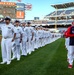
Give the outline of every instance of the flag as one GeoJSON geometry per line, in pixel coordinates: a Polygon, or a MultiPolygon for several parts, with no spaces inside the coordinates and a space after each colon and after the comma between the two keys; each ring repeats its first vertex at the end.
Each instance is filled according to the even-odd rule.
{"type": "Polygon", "coordinates": [[[19,2],[21,2],[21,0],[16,0],[19,2]]]}
{"type": "Polygon", "coordinates": [[[31,10],[32,8],[32,4],[26,4],[25,6],[25,10],[31,10]]]}

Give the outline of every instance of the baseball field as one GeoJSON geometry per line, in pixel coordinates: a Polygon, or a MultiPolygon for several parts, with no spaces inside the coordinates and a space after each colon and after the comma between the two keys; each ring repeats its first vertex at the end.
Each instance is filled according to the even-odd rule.
{"type": "MultiPolygon", "coordinates": [[[[72,69],[68,69],[67,57],[66,58],[67,52],[64,45],[64,39],[62,38],[60,39],[59,39],[56,41],[52,43],[47,45],[44,47],[40,48],[34,52],[30,55],[29,55],[26,57],[21,57],[21,59],[18,63],[18,61],[16,61],[16,59],[9,65],[3,64],[5,65],[0,65],[0,75],[74,75],[74,65],[72,69]]],[[[1,58],[1,50],[0,53],[0,63],[2,59],[1,58]]]]}

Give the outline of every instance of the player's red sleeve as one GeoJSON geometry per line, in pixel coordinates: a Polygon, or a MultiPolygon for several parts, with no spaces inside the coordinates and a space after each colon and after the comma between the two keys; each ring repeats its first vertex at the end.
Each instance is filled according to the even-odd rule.
{"type": "Polygon", "coordinates": [[[67,31],[64,32],[64,37],[67,38],[69,37],[66,36],[67,32],[67,31]]]}
{"type": "Polygon", "coordinates": [[[74,34],[70,34],[71,26],[67,29],[66,35],[65,33],[66,37],[74,37],[74,34]]]}

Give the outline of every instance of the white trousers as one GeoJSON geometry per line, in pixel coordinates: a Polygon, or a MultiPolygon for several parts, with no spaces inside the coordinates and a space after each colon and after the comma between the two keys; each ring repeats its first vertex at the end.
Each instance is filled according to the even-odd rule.
{"type": "Polygon", "coordinates": [[[35,36],[31,42],[31,47],[32,51],[34,51],[35,45],[35,36]]]}
{"type": "Polygon", "coordinates": [[[22,41],[22,50],[21,48],[22,52],[22,55],[27,55],[27,49],[26,45],[27,41],[27,38],[23,38],[22,41]]]}
{"type": "Polygon", "coordinates": [[[69,38],[65,38],[65,45],[68,51],[69,43],[69,38]]]}
{"type": "Polygon", "coordinates": [[[31,54],[32,50],[32,43],[31,38],[33,37],[29,37],[28,39],[27,46],[27,53],[31,54]]]}
{"type": "Polygon", "coordinates": [[[6,39],[2,38],[1,44],[2,52],[2,58],[3,62],[6,62],[11,61],[11,54],[12,44],[11,40],[12,42],[12,38],[8,38],[6,39]]]}
{"type": "Polygon", "coordinates": [[[42,38],[42,43],[41,45],[43,48],[44,44],[44,38],[42,38]]]}
{"type": "Polygon", "coordinates": [[[68,55],[69,60],[69,64],[73,65],[71,64],[73,64],[74,54],[74,46],[69,46],[68,55]]]}
{"type": "Polygon", "coordinates": [[[15,47],[13,51],[13,57],[19,59],[20,59],[20,54],[21,56],[20,51],[20,39],[18,38],[19,39],[15,39],[15,47]]]}
{"type": "Polygon", "coordinates": [[[36,38],[35,41],[34,45],[35,43],[35,47],[34,48],[38,49],[39,45],[39,38],[36,38]]]}
{"type": "Polygon", "coordinates": [[[39,38],[39,47],[42,47],[42,38],[39,38]]]}

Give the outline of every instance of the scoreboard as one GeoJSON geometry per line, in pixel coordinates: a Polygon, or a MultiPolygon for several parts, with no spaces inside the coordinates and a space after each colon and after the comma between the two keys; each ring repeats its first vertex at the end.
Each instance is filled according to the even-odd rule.
{"type": "Polygon", "coordinates": [[[25,17],[25,4],[23,3],[16,3],[16,18],[19,19],[24,19],[25,17]]]}
{"type": "Polygon", "coordinates": [[[24,3],[20,3],[8,2],[0,2],[0,18],[5,18],[3,17],[9,16],[13,19],[24,19],[25,17],[25,4],[24,3]]]}
{"type": "Polygon", "coordinates": [[[10,16],[12,18],[16,18],[16,3],[12,2],[0,2],[0,17],[4,17],[3,18],[7,16],[10,16]]]}

